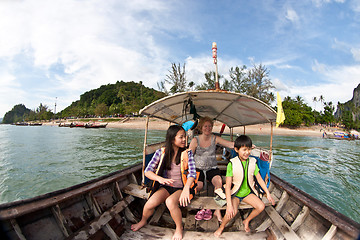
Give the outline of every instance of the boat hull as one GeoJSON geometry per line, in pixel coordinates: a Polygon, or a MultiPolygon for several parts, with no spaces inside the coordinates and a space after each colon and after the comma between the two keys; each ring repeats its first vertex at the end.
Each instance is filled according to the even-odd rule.
{"type": "MultiPolygon", "coordinates": [[[[141,186],[141,164],[130,167],[90,181],[64,189],[33,198],[0,205],[0,222],[2,233],[1,239],[79,239],[127,239],[130,235],[134,239],[141,239],[147,232],[156,229],[164,229],[156,234],[159,234],[159,239],[168,239],[174,232],[174,224],[164,204],[159,206],[154,215],[151,224],[137,232],[133,232],[129,229],[131,222],[137,222],[141,216],[142,208],[146,201],[147,194],[141,186]],[[130,186],[139,186],[131,189],[130,186]],[[152,229],[152,225],[157,227],[152,229]]],[[[276,206],[267,206],[264,212],[255,218],[251,223],[250,227],[253,231],[249,236],[258,236],[258,240],[270,237],[277,239],[296,236],[303,239],[321,239],[325,236],[331,235],[336,239],[356,239],[360,230],[359,224],[331,208],[276,176],[272,174],[270,188],[271,194],[278,200],[276,206]]],[[[211,239],[212,233],[218,226],[218,221],[194,221],[195,208],[182,208],[185,230],[183,239],[194,239],[194,235],[203,233],[211,239]]],[[[230,239],[241,230],[241,214],[246,215],[251,211],[251,207],[243,205],[240,215],[224,233],[230,239]]],[[[194,198],[194,202],[204,200],[207,193],[204,191],[194,198]]]]}

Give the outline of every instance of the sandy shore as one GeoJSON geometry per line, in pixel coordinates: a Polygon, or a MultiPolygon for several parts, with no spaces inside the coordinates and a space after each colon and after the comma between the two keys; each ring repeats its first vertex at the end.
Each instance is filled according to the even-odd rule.
{"type": "MultiPolygon", "coordinates": [[[[322,131],[319,130],[323,129],[319,126],[315,126],[311,127],[302,127],[295,129],[291,129],[283,127],[273,128],[274,135],[293,136],[303,136],[322,137],[322,131]]],[[[119,121],[109,122],[106,128],[113,128],[136,129],[145,129],[146,118],[131,118],[125,121],[123,119],[119,119],[119,121]]],[[[271,131],[271,127],[270,124],[260,124],[258,125],[247,126],[245,129],[245,134],[256,135],[270,135],[271,131]]],[[[149,122],[149,130],[166,130],[169,126],[168,122],[157,119],[152,118],[149,122]]],[[[222,124],[218,122],[215,122],[214,127],[214,132],[220,132],[222,124]]],[[[238,127],[234,129],[234,133],[244,134],[244,127],[238,127]]],[[[49,123],[44,123],[44,125],[57,125],[59,123],[51,122],[49,123]]],[[[223,132],[229,134],[229,129],[227,126],[223,132]]],[[[329,131],[329,129],[326,130],[329,131]]]]}

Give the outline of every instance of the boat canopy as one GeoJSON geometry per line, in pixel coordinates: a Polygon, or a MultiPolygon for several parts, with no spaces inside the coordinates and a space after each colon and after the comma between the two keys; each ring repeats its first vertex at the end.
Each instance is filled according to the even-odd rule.
{"type": "Polygon", "coordinates": [[[219,90],[209,90],[205,91],[196,91],[180,93],[165,97],[156,101],[140,110],[140,114],[146,115],[179,124],[202,117],[207,116],[215,120],[217,120],[225,124],[230,128],[255,124],[276,122],[276,112],[267,104],[253,97],[238,93],[219,90]]]}

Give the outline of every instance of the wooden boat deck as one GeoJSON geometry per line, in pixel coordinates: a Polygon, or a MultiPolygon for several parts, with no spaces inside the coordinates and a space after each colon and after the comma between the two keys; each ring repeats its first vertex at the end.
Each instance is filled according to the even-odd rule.
{"type": "MultiPolygon", "coordinates": [[[[211,240],[216,239],[237,240],[241,239],[242,240],[265,240],[268,238],[268,234],[265,232],[252,233],[240,232],[225,232],[218,238],[213,235],[213,232],[208,232],[190,231],[185,229],[183,235],[183,240],[211,240]]],[[[174,233],[174,229],[167,228],[148,225],[145,226],[138,231],[134,232],[130,229],[130,225],[126,225],[126,231],[122,235],[122,239],[142,240],[145,239],[149,240],[158,239],[168,240],[171,239],[174,233]]]]}

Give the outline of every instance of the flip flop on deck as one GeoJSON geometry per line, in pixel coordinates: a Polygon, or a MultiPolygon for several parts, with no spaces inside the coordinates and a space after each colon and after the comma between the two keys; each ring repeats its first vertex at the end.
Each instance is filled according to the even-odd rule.
{"type": "Polygon", "coordinates": [[[195,220],[199,221],[202,220],[210,220],[212,217],[212,213],[211,209],[206,209],[208,210],[202,209],[200,210],[199,210],[195,216],[195,220]]]}
{"type": "Polygon", "coordinates": [[[211,209],[207,209],[207,211],[206,209],[203,217],[203,220],[210,220],[212,217],[212,213],[211,209]]]}
{"type": "Polygon", "coordinates": [[[205,209],[200,209],[202,210],[199,210],[195,216],[195,220],[199,221],[204,219],[205,209]]]}

